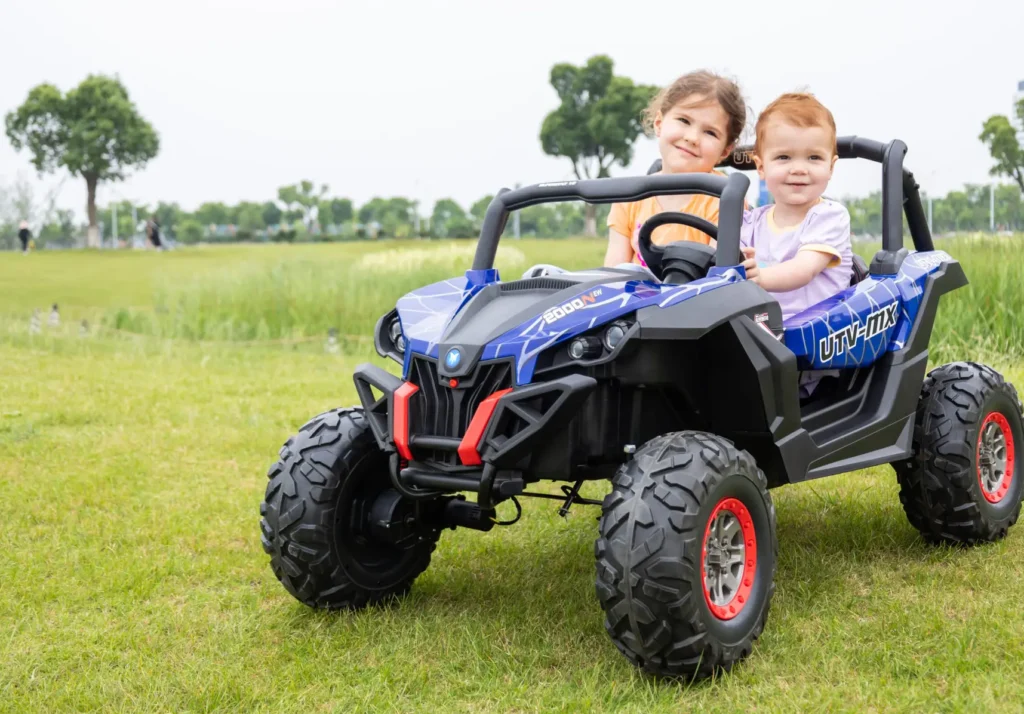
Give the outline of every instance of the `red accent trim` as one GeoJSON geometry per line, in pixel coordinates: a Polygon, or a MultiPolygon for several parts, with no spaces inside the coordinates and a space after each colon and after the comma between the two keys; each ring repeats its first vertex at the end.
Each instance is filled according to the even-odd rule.
{"type": "Polygon", "coordinates": [[[415,385],[409,382],[404,382],[394,393],[393,439],[400,455],[407,460],[413,459],[409,444],[409,409],[408,405],[409,399],[420,389],[415,385]]]}
{"type": "Polygon", "coordinates": [[[458,448],[459,458],[465,466],[477,466],[483,464],[478,448],[498,402],[505,395],[513,390],[509,388],[495,392],[483,400],[477,409],[458,448]]]}
{"type": "Polygon", "coordinates": [[[1014,472],[1014,444],[1012,431],[1008,421],[1000,412],[993,412],[988,414],[979,428],[976,449],[976,468],[979,485],[983,496],[990,503],[999,503],[1006,496],[1012,483],[1014,472]],[[988,491],[985,487],[979,462],[981,442],[985,427],[994,421],[1002,433],[1006,444],[1006,470],[1000,482],[993,491],[988,491]]]}
{"type": "Polygon", "coordinates": [[[705,600],[712,614],[720,620],[729,620],[739,615],[748,602],[756,573],[757,555],[757,546],[755,530],[749,510],[742,502],[734,498],[726,498],[719,502],[711,514],[706,524],[701,557],[701,583],[705,600]],[[707,555],[707,545],[711,525],[721,510],[726,510],[739,520],[745,546],[745,562],[740,587],[729,602],[721,606],[713,604],[706,583],[705,559],[707,555]]]}

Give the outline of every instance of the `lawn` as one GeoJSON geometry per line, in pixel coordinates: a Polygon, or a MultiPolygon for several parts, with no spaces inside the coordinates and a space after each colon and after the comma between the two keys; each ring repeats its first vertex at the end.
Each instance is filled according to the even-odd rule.
{"type": "MultiPolygon", "coordinates": [[[[164,254],[0,254],[0,517],[0,711],[198,711],[337,712],[360,711],[1019,711],[1024,708],[1024,613],[1015,601],[1024,588],[1024,533],[1019,526],[1001,543],[972,549],[929,548],[905,520],[888,466],[776,490],[780,552],[776,594],[766,630],[750,658],[725,678],[692,686],[656,681],[634,671],[605,635],[594,589],[595,507],[577,507],[563,520],[552,501],[526,501],[524,520],[509,529],[445,532],[430,567],[399,605],[353,613],[316,613],[295,602],[275,580],[259,543],[258,510],[269,467],[281,443],[313,414],[356,401],[350,373],[361,360],[385,363],[355,341],[334,355],[321,347],[326,331],[301,289],[302,270],[321,277],[358,268],[380,293],[359,306],[374,310],[421,276],[460,265],[464,257],[425,258],[407,244],[379,259],[402,275],[382,282],[361,257],[396,249],[395,245],[203,248],[164,254]],[[248,302],[236,296],[276,270],[289,290],[290,318],[265,318],[265,333],[226,330],[217,310],[241,312],[248,302]],[[62,326],[46,327],[45,311],[54,300],[61,304],[62,326]],[[210,315],[211,335],[173,327],[203,318],[210,315]],[[41,333],[29,334],[28,313],[44,308],[41,333]],[[172,316],[183,303],[177,323],[161,317],[160,301],[172,316]],[[88,336],[79,336],[80,320],[89,320],[88,336]],[[420,255],[407,268],[400,255],[420,255]]],[[[512,274],[534,261],[591,263],[600,256],[600,243],[523,242],[503,257],[512,274]]],[[[1009,336],[979,334],[972,338],[1007,378],[1024,388],[1024,365],[1009,336]]],[[[333,326],[346,334],[378,316],[360,314],[333,326]]],[[[986,265],[993,257],[973,252],[964,264],[986,265]]],[[[335,323],[351,312],[323,302],[335,323]]],[[[988,330],[995,307],[973,319],[988,330]]],[[[969,303],[956,307],[969,320],[969,303]]]]}

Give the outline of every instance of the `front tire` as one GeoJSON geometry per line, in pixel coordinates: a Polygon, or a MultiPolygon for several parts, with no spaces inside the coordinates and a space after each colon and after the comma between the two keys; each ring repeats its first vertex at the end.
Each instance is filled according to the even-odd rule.
{"type": "Polygon", "coordinates": [[[385,542],[376,537],[367,522],[371,504],[391,488],[386,455],[379,450],[361,409],[336,409],[315,417],[282,447],[279,460],[270,468],[264,501],[260,508],[263,549],[271,556],[271,568],[279,580],[296,599],[313,608],[356,609],[407,593],[416,577],[427,568],[439,534],[436,529],[419,529],[397,542],[385,542]]]}
{"type": "Polygon", "coordinates": [[[916,417],[912,455],[909,460],[893,464],[900,486],[900,498],[909,521],[930,542],[972,545],[1001,539],[1018,519],[1024,490],[1024,469],[1015,450],[1024,444],[1021,403],[1014,387],[992,368],[980,364],[960,362],[942,366],[929,373],[923,386],[916,417]]]}
{"type": "Polygon", "coordinates": [[[730,667],[750,654],[754,640],[763,632],[774,588],[777,552],[775,513],[764,475],[749,454],[734,447],[728,440],[702,432],[677,432],[650,440],[614,475],[612,492],[605,499],[596,549],[598,598],[606,615],[605,626],[616,646],[629,660],[651,674],[703,678],[730,667]]]}

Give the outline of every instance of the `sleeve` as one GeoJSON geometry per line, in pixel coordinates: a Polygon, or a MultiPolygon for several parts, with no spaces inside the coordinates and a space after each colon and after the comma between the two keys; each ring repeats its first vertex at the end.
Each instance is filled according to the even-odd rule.
{"type": "Polygon", "coordinates": [[[754,233],[755,211],[745,209],[741,226],[740,247],[752,247],[754,243],[754,233]]]}
{"type": "Polygon", "coordinates": [[[831,268],[840,266],[845,258],[851,255],[850,217],[846,208],[840,203],[830,203],[827,207],[816,214],[801,233],[799,251],[810,250],[827,254],[832,257],[827,267],[831,268]]]}
{"type": "Polygon", "coordinates": [[[613,203],[607,219],[607,227],[630,239],[632,238],[633,212],[632,210],[633,204],[629,203],[613,203]]]}

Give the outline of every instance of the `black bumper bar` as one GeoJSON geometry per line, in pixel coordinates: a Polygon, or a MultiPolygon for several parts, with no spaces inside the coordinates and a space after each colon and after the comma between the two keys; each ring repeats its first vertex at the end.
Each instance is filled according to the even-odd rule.
{"type": "Polygon", "coordinates": [[[596,384],[595,379],[581,375],[570,375],[549,381],[513,389],[499,398],[478,444],[474,444],[481,461],[480,468],[435,469],[415,458],[418,448],[458,452],[462,438],[416,433],[407,415],[399,419],[398,428],[409,430],[409,434],[395,434],[395,393],[407,383],[375,365],[363,364],[355,369],[354,382],[368,422],[380,449],[392,455],[397,470],[393,477],[405,487],[441,491],[471,491],[490,494],[493,488],[497,495],[510,495],[517,488],[506,479],[494,479],[498,469],[512,469],[552,431],[573,418],[596,384]],[[413,458],[408,465],[397,472],[399,443],[407,444],[413,458]]]}

